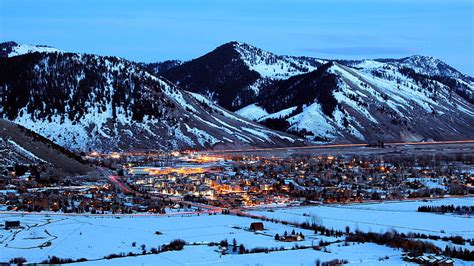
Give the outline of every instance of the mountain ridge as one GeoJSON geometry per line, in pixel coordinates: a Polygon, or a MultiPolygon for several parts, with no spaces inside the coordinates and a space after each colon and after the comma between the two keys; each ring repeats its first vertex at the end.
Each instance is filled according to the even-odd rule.
{"type": "MultiPolygon", "coordinates": [[[[119,87],[119,92],[128,92],[114,100],[120,108],[109,108],[103,106],[113,90],[89,100],[88,105],[98,102],[115,120],[117,114],[128,116],[145,124],[150,123],[154,115],[170,109],[169,105],[177,105],[179,110],[159,122],[178,124],[182,127],[165,134],[165,138],[177,139],[171,132],[192,132],[197,139],[163,144],[169,147],[223,147],[237,140],[233,147],[258,145],[265,146],[303,144],[302,140],[282,133],[272,132],[256,124],[242,136],[234,129],[242,127],[243,120],[225,109],[278,131],[285,131],[316,142],[369,142],[377,140],[392,141],[440,140],[473,138],[474,118],[474,84],[472,77],[461,73],[440,60],[432,57],[418,55],[396,59],[331,60],[306,57],[280,56],[241,42],[229,42],[198,58],[184,62],[175,60],[154,64],[135,63],[118,57],[106,57],[84,54],[32,50],[25,54],[1,59],[5,62],[11,60],[22,66],[28,63],[28,58],[39,57],[22,75],[26,75],[39,67],[40,71],[35,74],[46,80],[45,84],[63,82],[77,87],[82,74],[61,79],[52,67],[37,66],[46,57],[54,59],[52,66],[65,66],[57,57],[78,57],[85,60],[72,70],[87,69],[89,64],[108,75],[107,79],[96,77],[91,84],[105,89],[119,87]],[[151,95],[140,104],[141,112],[129,111],[133,106],[127,98],[131,92],[151,95]],[[274,137],[265,138],[254,133],[255,128],[274,137]],[[181,119],[191,119],[200,131],[196,130],[181,119]],[[224,117],[240,125],[227,127],[229,121],[223,121],[224,117]],[[209,110],[218,110],[220,117],[215,117],[209,110]],[[112,61],[127,65],[118,68],[112,61]],[[287,140],[282,142],[275,143],[275,139],[287,140]],[[222,131],[222,126],[233,132],[222,131]],[[214,103],[224,105],[224,110],[214,103]],[[103,81],[93,83],[96,78],[103,81]],[[154,98],[162,100],[153,103],[154,98]]],[[[37,110],[44,110],[44,104],[27,104],[22,99],[9,102],[6,109],[19,103],[29,108],[22,111],[30,114],[37,110]]],[[[27,126],[31,118],[20,116],[13,118],[20,110],[1,110],[14,121],[27,126]]],[[[95,134],[104,136],[118,131],[116,124],[104,131],[95,128],[95,134]]],[[[74,107],[67,110],[60,109],[61,101],[53,101],[46,109],[53,105],[62,112],[71,112],[72,118],[76,116],[74,107]]],[[[36,127],[37,132],[45,129],[49,123],[31,123],[30,128],[36,127]]],[[[157,130],[144,127],[140,132],[131,130],[129,136],[157,130]]],[[[76,102],[83,104],[83,97],[88,96],[90,92],[77,96],[76,102]]],[[[12,82],[7,77],[4,72],[3,79],[12,82]]],[[[56,131],[54,138],[60,137],[56,131]]]]}
{"type": "MultiPolygon", "coordinates": [[[[441,134],[427,132],[422,128],[417,129],[409,123],[416,123],[418,115],[432,114],[445,117],[433,117],[422,123],[429,128],[447,131],[451,126],[456,134],[446,133],[447,137],[458,139],[474,137],[468,130],[474,127],[471,111],[474,100],[474,79],[458,71],[440,60],[430,56],[416,55],[395,59],[334,60],[305,57],[279,56],[244,43],[232,42],[220,46],[209,53],[190,61],[195,65],[193,69],[186,68],[187,62],[161,73],[166,77],[170,72],[174,73],[170,78],[173,82],[182,83],[181,77],[206,76],[208,68],[201,61],[211,54],[215,62],[223,63],[228,67],[237,67],[241,70],[228,78],[213,72],[212,79],[221,81],[222,86],[215,89],[214,84],[196,83],[191,78],[185,81],[187,87],[207,95],[215,101],[243,116],[275,129],[282,130],[318,141],[339,142],[343,141],[358,142],[381,140],[418,140],[443,138],[441,134]],[[351,112],[338,123],[333,112],[343,108],[349,100],[339,94],[340,100],[331,95],[338,92],[340,83],[344,83],[359,94],[365,95],[364,89],[375,88],[372,92],[376,94],[363,97],[353,104],[362,106],[359,110],[346,106],[351,112]],[[377,119],[371,118],[359,125],[351,125],[349,118],[359,117],[364,121],[366,117],[363,113],[386,112],[377,119]],[[325,74],[325,82],[319,82],[318,69],[323,68],[330,63],[335,64],[339,71],[325,74]],[[440,99],[450,98],[444,104],[452,109],[450,116],[448,110],[435,106],[438,95],[443,95],[440,99]],[[409,87],[403,92],[407,95],[413,95],[412,99],[400,98],[395,88],[400,88],[403,82],[409,87]],[[218,54],[224,46],[227,54],[234,54],[233,61],[226,60],[218,54]],[[307,110],[313,115],[301,111],[314,103],[319,105],[307,110]],[[412,108],[412,111],[401,111],[393,106],[398,104],[403,109],[412,108]],[[377,125],[381,120],[387,128],[381,130],[377,125]],[[232,83],[232,79],[247,81],[240,84],[232,83]],[[438,128],[432,126],[430,121],[441,124],[438,128]],[[356,78],[354,85],[347,80],[356,78]],[[458,111],[458,104],[466,111],[458,111]],[[363,127],[379,133],[373,134],[363,127]],[[461,121],[450,122],[455,117],[461,121]],[[282,120],[283,114],[290,117],[282,120]],[[322,93],[327,95],[319,99],[322,93]],[[374,109],[371,104],[381,110],[374,109]],[[401,128],[393,127],[390,123],[401,128]],[[344,128],[343,124],[351,128],[344,128]],[[363,82],[368,79],[372,82],[363,82]],[[298,123],[301,118],[304,122],[298,123]]],[[[353,99],[362,96],[346,93],[353,99]]]]}

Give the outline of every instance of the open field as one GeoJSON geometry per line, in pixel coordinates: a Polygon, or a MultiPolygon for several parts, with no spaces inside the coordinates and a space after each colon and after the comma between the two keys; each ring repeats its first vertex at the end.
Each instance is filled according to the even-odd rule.
{"type": "MultiPolygon", "coordinates": [[[[81,258],[96,259],[113,253],[128,252],[140,252],[142,243],[149,249],[162,244],[166,244],[175,239],[182,239],[189,243],[200,243],[217,242],[226,239],[230,242],[235,238],[239,244],[244,244],[246,248],[263,247],[293,247],[294,243],[275,241],[273,236],[277,233],[282,234],[286,231],[291,232],[292,227],[279,224],[266,223],[266,230],[257,234],[248,230],[249,224],[255,220],[249,218],[224,215],[209,215],[182,217],[155,217],[151,216],[131,217],[67,216],[19,215],[1,215],[0,219],[2,223],[6,220],[20,220],[25,228],[21,229],[6,231],[2,229],[0,233],[0,261],[7,261],[14,257],[24,256],[29,261],[40,261],[54,255],[63,258],[81,258]],[[156,231],[160,231],[163,235],[155,235],[156,231]],[[132,242],[136,242],[136,247],[132,247],[132,242]]],[[[299,245],[311,245],[311,241],[323,239],[327,241],[335,241],[333,237],[315,236],[312,231],[296,229],[306,235],[306,240],[298,242],[299,245]]]]}
{"type": "MultiPolygon", "coordinates": [[[[351,230],[360,230],[364,232],[372,232],[381,233],[393,230],[400,232],[407,233],[411,232],[442,237],[461,236],[466,239],[470,239],[474,238],[474,217],[465,215],[443,214],[416,212],[418,207],[424,205],[437,206],[441,205],[470,206],[474,205],[474,197],[466,197],[462,198],[449,198],[424,201],[420,200],[414,201],[389,202],[356,204],[326,205],[307,207],[297,207],[250,211],[251,214],[273,218],[291,222],[316,222],[326,227],[344,231],[346,226],[349,226],[351,230]]],[[[438,240],[427,240],[443,249],[447,246],[461,247],[461,245],[456,245],[449,242],[438,240]]],[[[462,246],[464,248],[474,250],[474,246],[467,244],[462,246]]]]}
{"type": "Polygon", "coordinates": [[[353,230],[358,229],[364,231],[383,232],[394,229],[400,232],[414,232],[444,236],[454,236],[458,235],[468,238],[474,238],[474,217],[470,216],[461,216],[457,215],[428,213],[417,212],[417,208],[422,205],[465,205],[469,206],[474,205],[474,197],[468,197],[464,198],[448,198],[423,202],[425,201],[410,201],[378,203],[356,204],[326,205],[306,207],[283,208],[258,211],[251,211],[250,213],[271,218],[276,218],[292,222],[316,221],[325,227],[344,230],[347,225],[353,230]]]}
{"type": "MultiPolygon", "coordinates": [[[[172,265],[227,264],[240,265],[250,263],[261,263],[265,265],[285,264],[290,265],[294,264],[313,265],[318,258],[323,261],[339,258],[344,258],[356,263],[376,262],[381,257],[389,256],[387,263],[397,265],[401,263],[401,253],[394,249],[373,244],[355,244],[350,246],[334,245],[327,247],[330,253],[311,249],[291,250],[295,243],[275,241],[273,237],[275,233],[283,234],[284,231],[292,231],[293,227],[272,223],[265,223],[266,230],[258,234],[245,230],[254,219],[224,215],[177,217],[84,217],[27,215],[14,217],[0,216],[1,221],[14,218],[22,221],[26,228],[8,231],[1,231],[1,261],[7,261],[15,257],[24,257],[31,262],[39,262],[53,255],[62,258],[85,258],[98,261],[80,263],[86,265],[128,265],[135,264],[156,265],[161,264],[172,265]],[[230,243],[235,238],[238,244],[244,244],[246,248],[261,247],[284,247],[289,250],[267,253],[221,256],[217,248],[204,245],[187,246],[181,251],[166,252],[161,254],[103,260],[104,256],[114,253],[127,252],[140,252],[142,243],[149,249],[178,238],[183,239],[189,243],[205,243],[227,239],[230,243]],[[371,253],[364,252],[367,248],[371,249],[371,253]],[[159,230],[163,235],[155,234],[159,230]],[[136,241],[136,247],[131,246],[136,241]]],[[[297,229],[295,231],[304,233],[307,239],[296,243],[300,246],[311,245],[313,241],[335,241],[337,238],[314,235],[312,231],[297,229]]]]}

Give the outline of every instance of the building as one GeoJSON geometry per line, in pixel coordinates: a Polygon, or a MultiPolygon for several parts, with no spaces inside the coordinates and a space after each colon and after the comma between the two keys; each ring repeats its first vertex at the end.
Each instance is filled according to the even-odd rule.
{"type": "Polygon", "coordinates": [[[254,222],[250,224],[250,230],[255,231],[259,231],[264,230],[264,224],[261,222],[254,222]]]}
{"type": "Polygon", "coordinates": [[[5,221],[5,230],[8,230],[18,228],[20,227],[20,221],[5,221]]]}
{"type": "Polygon", "coordinates": [[[450,258],[444,256],[438,255],[426,255],[416,256],[412,254],[408,254],[406,257],[407,260],[410,261],[418,263],[424,265],[433,265],[446,266],[450,266],[454,265],[454,260],[450,258]]]}

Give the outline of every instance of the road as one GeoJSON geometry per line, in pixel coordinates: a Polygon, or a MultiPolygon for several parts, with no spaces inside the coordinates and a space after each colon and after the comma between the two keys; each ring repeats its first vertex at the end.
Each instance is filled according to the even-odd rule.
{"type": "Polygon", "coordinates": [[[98,170],[113,184],[125,193],[127,194],[129,193],[133,193],[133,190],[131,189],[120,181],[117,176],[111,174],[110,170],[109,170],[103,167],[98,167],[98,170]]]}
{"type": "Polygon", "coordinates": [[[176,212],[163,214],[159,213],[133,213],[129,214],[115,213],[116,214],[108,213],[101,214],[97,213],[96,214],[86,213],[74,213],[52,212],[38,212],[16,211],[0,211],[0,215],[39,215],[46,216],[44,215],[53,216],[88,216],[95,217],[93,216],[102,217],[163,217],[180,216],[187,215],[208,214],[216,211],[202,210],[203,211],[181,212],[176,212]]]}
{"type": "MultiPolygon", "coordinates": [[[[264,148],[238,149],[215,150],[199,151],[196,153],[203,154],[212,154],[235,153],[248,153],[255,152],[278,151],[296,151],[300,150],[321,149],[328,149],[347,148],[368,147],[368,143],[360,143],[356,144],[335,144],[321,145],[299,146],[264,148]]],[[[410,146],[426,146],[449,145],[474,144],[474,140],[460,140],[458,141],[441,141],[419,142],[394,142],[384,143],[385,147],[410,146]]]]}

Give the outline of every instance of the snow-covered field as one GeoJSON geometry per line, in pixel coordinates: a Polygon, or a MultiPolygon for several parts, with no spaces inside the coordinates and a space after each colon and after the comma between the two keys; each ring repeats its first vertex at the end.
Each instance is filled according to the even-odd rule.
{"type": "Polygon", "coordinates": [[[384,232],[394,229],[400,232],[414,232],[444,236],[454,236],[459,235],[465,238],[474,238],[474,217],[445,214],[425,213],[417,212],[417,208],[422,205],[465,205],[469,206],[474,205],[474,197],[466,198],[448,198],[426,202],[420,201],[387,202],[383,203],[352,204],[338,205],[325,205],[309,207],[293,208],[283,208],[274,210],[252,211],[250,213],[293,222],[317,221],[324,226],[335,229],[344,230],[347,225],[353,230],[359,229],[363,231],[384,232]]]}
{"type": "MultiPolygon", "coordinates": [[[[250,218],[222,215],[211,215],[180,217],[154,217],[150,216],[118,217],[41,215],[1,215],[0,220],[2,224],[7,220],[19,220],[25,228],[14,230],[0,230],[0,261],[7,261],[15,257],[24,257],[29,261],[40,261],[52,256],[64,258],[80,258],[97,259],[113,253],[130,252],[140,253],[142,244],[146,245],[147,249],[168,243],[175,239],[182,239],[189,243],[198,242],[217,242],[226,239],[230,242],[235,238],[239,244],[244,244],[246,248],[265,247],[293,247],[295,243],[275,241],[273,236],[277,233],[283,235],[285,231],[291,232],[292,227],[273,223],[265,223],[266,230],[257,234],[247,230],[250,223],[256,221],[250,218]],[[155,235],[156,231],[160,231],[163,235],[155,235]],[[136,247],[132,247],[132,242],[136,242],[136,247]]],[[[311,241],[316,240],[334,241],[336,238],[315,236],[312,231],[296,229],[297,232],[302,232],[306,237],[306,241],[296,242],[300,245],[311,245],[311,241]]]]}
{"type": "MultiPolygon", "coordinates": [[[[51,256],[76,259],[85,258],[92,261],[80,263],[86,265],[205,265],[209,264],[248,265],[313,265],[318,258],[322,262],[334,259],[346,259],[352,264],[368,265],[381,264],[396,265],[407,264],[401,260],[401,251],[370,243],[345,246],[341,243],[334,243],[327,247],[328,252],[309,249],[291,250],[296,244],[300,246],[310,246],[322,240],[330,242],[339,239],[317,235],[310,231],[276,223],[264,222],[266,230],[256,233],[252,232],[247,229],[251,223],[259,220],[230,215],[172,216],[122,216],[118,217],[108,216],[30,215],[1,214],[0,225],[9,220],[19,220],[24,228],[9,230],[0,229],[0,262],[7,262],[14,257],[24,257],[29,262],[39,262],[51,256]],[[227,239],[231,244],[233,239],[248,249],[259,247],[284,247],[288,250],[265,253],[238,255],[221,255],[216,246],[212,247],[205,245],[209,242],[218,242],[227,239]],[[203,245],[186,245],[182,251],[172,251],[158,254],[103,260],[103,256],[125,252],[141,253],[141,244],[146,245],[146,250],[168,243],[175,239],[182,239],[189,243],[198,243],[203,245]],[[305,234],[305,240],[298,242],[282,242],[274,240],[274,235],[294,230],[305,234]],[[388,256],[383,262],[378,259],[388,256]],[[162,234],[156,235],[157,230],[162,234]]],[[[292,221],[317,221],[328,227],[343,229],[347,224],[353,229],[380,232],[392,229],[407,232],[416,232],[443,235],[461,235],[467,238],[474,238],[474,225],[472,217],[423,213],[415,212],[418,205],[440,205],[444,204],[465,205],[473,205],[474,197],[461,199],[446,199],[429,202],[405,202],[290,208],[281,208],[271,211],[263,210],[250,212],[257,214],[292,221]]],[[[442,241],[438,241],[440,246],[447,245],[442,241]]],[[[465,265],[457,260],[457,264],[465,265]]]]}

